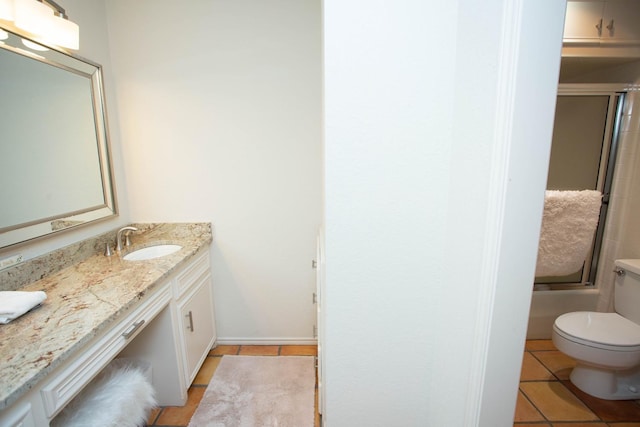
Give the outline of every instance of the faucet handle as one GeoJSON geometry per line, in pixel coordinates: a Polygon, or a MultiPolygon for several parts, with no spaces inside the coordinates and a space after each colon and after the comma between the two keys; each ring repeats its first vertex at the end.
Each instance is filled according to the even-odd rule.
{"type": "Polygon", "coordinates": [[[105,251],[104,255],[108,257],[113,255],[112,248],[111,250],[111,245],[107,242],[106,244],[105,251]]]}

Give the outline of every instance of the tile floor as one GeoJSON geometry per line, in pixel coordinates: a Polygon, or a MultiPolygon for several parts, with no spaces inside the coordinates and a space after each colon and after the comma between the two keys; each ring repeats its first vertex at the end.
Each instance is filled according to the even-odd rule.
{"type": "MultiPolygon", "coordinates": [[[[575,363],[572,359],[558,351],[550,340],[530,340],[526,342],[514,423],[514,427],[640,427],[640,401],[606,401],[589,396],[574,387],[568,378],[575,363]]],[[[163,407],[155,409],[150,415],[147,427],[186,427],[217,367],[223,355],[227,354],[254,355],[258,356],[317,355],[317,347],[312,345],[254,346],[250,345],[236,346],[220,345],[210,352],[188,392],[188,401],[184,407],[163,407]]],[[[315,427],[319,427],[320,418],[316,411],[315,427]]]]}
{"type": "MultiPolygon", "coordinates": [[[[186,405],[179,407],[166,407],[156,408],[150,415],[147,423],[147,427],[186,427],[199,403],[223,355],[282,356],[317,356],[317,349],[315,345],[284,345],[280,346],[236,345],[220,345],[211,350],[188,391],[188,399],[186,405]]],[[[317,413],[317,388],[316,391],[316,406],[315,427],[320,427],[320,419],[317,413]]]]}
{"type": "Polygon", "coordinates": [[[569,380],[569,375],[575,363],[573,359],[558,351],[550,340],[531,340],[526,342],[517,403],[513,427],[640,427],[640,401],[608,401],[592,397],[580,391],[569,380]]]}

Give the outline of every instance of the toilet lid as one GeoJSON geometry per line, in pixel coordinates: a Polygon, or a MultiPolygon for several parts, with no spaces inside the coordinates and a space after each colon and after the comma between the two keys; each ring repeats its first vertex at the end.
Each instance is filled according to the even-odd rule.
{"type": "Polygon", "coordinates": [[[603,344],[617,346],[640,346],[640,326],[616,313],[580,312],[573,312],[559,316],[555,322],[555,326],[564,333],[580,339],[603,344]]]}

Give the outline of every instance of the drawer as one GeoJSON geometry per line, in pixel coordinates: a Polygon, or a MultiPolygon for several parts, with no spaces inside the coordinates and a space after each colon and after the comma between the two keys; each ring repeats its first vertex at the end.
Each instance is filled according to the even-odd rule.
{"type": "Polygon", "coordinates": [[[134,337],[168,304],[171,298],[171,290],[169,285],[165,284],[161,289],[153,294],[138,307],[113,327],[102,337],[98,340],[89,344],[88,347],[79,351],[80,356],[74,359],[54,373],[53,379],[42,387],[41,392],[46,415],[51,418],[56,414],[118,354],[128,343],[134,337]]]}
{"type": "Polygon", "coordinates": [[[197,282],[199,278],[210,270],[210,254],[209,250],[205,250],[198,254],[195,258],[185,269],[185,270],[176,277],[176,285],[177,287],[176,298],[180,298],[189,288],[197,282]]]}

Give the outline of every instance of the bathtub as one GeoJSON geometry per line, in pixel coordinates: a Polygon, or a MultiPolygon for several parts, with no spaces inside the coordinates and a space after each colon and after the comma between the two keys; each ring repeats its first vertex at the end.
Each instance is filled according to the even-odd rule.
{"type": "Polygon", "coordinates": [[[595,311],[599,295],[599,290],[592,287],[587,289],[563,290],[534,290],[530,307],[529,320],[527,334],[527,339],[551,339],[552,327],[555,320],[559,315],[569,312],[578,311],[595,311]]]}

